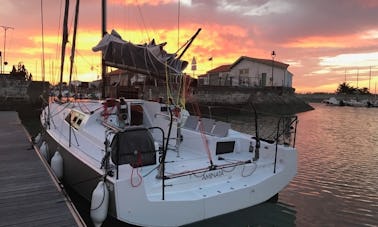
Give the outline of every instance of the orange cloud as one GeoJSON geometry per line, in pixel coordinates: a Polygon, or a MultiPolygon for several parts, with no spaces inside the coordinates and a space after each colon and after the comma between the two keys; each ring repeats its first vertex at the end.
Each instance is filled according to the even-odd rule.
{"type": "Polygon", "coordinates": [[[283,46],[290,48],[324,48],[322,47],[330,48],[328,47],[334,48],[338,48],[347,46],[356,45],[355,40],[359,38],[355,36],[341,36],[331,37],[317,36],[313,36],[311,37],[306,37],[284,44],[283,46]]]}
{"type": "Polygon", "coordinates": [[[178,1],[176,0],[137,0],[139,1],[131,0],[111,0],[110,3],[126,5],[155,5],[153,6],[165,4],[176,2],[178,1]]]}
{"type": "Polygon", "coordinates": [[[367,8],[373,8],[378,7],[378,1],[374,0],[354,0],[357,1],[358,4],[367,8]]]}

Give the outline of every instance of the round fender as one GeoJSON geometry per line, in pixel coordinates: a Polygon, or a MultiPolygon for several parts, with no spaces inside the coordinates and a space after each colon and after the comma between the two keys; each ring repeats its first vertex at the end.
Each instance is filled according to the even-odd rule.
{"type": "Polygon", "coordinates": [[[106,218],[107,217],[109,198],[109,192],[107,187],[104,181],[100,181],[97,185],[92,194],[91,205],[90,215],[93,223],[95,227],[100,227],[106,218]]]}
{"type": "Polygon", "coordinates": [[[51,167],[55,174],[58,179],[61,180],[63,177],[63,159],[59,152],[57,150],[51,160],[51,167]]]}

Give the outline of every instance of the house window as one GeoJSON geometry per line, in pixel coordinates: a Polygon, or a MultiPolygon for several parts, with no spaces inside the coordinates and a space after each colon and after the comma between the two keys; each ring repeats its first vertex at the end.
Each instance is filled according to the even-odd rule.
{"type": "Polygon", "coordinates": [[[249,69],[247,68],[243,69],[240,69],[239,72],[240,75],[244,75],[249,74],[249,69]]]}

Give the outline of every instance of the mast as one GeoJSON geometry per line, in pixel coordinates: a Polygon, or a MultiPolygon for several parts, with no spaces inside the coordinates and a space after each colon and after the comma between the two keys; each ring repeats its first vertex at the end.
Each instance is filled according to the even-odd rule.
{"type": "Polygon", "coordinates": [[[42,48],[42,57],[41,72],[42,80],[44,83],[45,79],[45,57],[44,40],[44,26],[43,9],[43,0],[41,0],[40,5],[41,9],[41,26],[42,48]]]}
{"type": "MultiPolygon", "coordinates": [[[[106,31],[106,0],[102,0],[102,37],[104,37],[105,36],[107,32],[106,31]]],[[[105,98],[105,92],[106,82],[105,77],[106,71],[106,67],[104,58],[102,56],[101,66],[102,64],[102,74],[101,72],[102,80],[102,98],[105,98]]]]}
{"type": "Polygon", "coordinates": [[[58,98],[61,99],[62,95],[62,90],[63,74],[64,62],[65,54],[65,50],[66,44],[68,40],[68,28],[67,23],[68,25],[68,16],[69,4],[69,0],[65,0],[65,9],[63,25],[62,45],[61,55],[61,59],[60,76],[60,80],[59,93],[58,98]]]}
{"type": "Polygon", "coordinates": [[[77,25],[78,21],[79,8],[80,0],[76,0],[75,17],[74,25],[73,40],[71,51],[70,62],[69,82],[69,85],[71,85],[72,74],[74,61],[75,54],[76,40],[77,25]]]}

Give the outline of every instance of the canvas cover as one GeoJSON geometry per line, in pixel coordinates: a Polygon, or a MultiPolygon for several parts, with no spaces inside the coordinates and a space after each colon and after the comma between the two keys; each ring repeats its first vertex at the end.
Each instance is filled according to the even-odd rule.
{"type": "Polygon", "coordinates": [[[167,43],[157,44],[156,45],[154,40],[147,44],[140,45],[136,45],[130,42],[123,40],[121,36],[114,30],[110,34],[106,34],[98,44],[98,45],[92,48],[93,51],[102,51],[102,55],[106,65],[139,73],[160,77],[165,77],[167,72],[170,74],[180,74],[187,66],[189,62],[176,59],[177,55],[167,53],[163,48],[167,43]]]}

